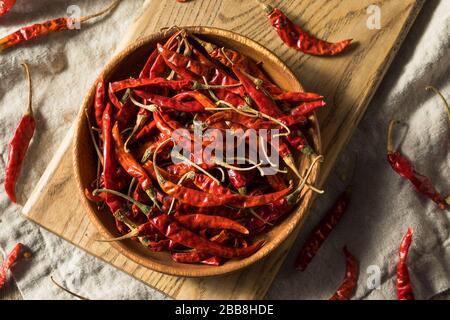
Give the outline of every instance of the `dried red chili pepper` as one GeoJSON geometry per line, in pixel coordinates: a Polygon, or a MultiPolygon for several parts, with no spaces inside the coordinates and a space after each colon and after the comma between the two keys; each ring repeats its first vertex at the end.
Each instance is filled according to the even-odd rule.
{"type": "Polygon", "coordinates": [[[176,110],[184,112],[202,112],[206,110],[200,103],[196,101],[182,102],[173,98],[170,98],[138,90],[134,92],[139,96],[147,101],[157,105],[157,106],[171,110],[176,110]]]}
{"type": "Polygon", "coordinates": [[[134,79],[132,78],[114,82],[111,85],[112,92],[118,92],[127,89],[134,89],[143,87],[150,88],[166,88],[177,91],[193,89],[195,86],[195,82],[186,79],[180,80],[168,80],[164,78],[154,77],[156,78],[144,78],[134,79]]]}
{"type": "Polygon", "coordinates": [[[201,214],[191,214],[187,215],[181,215],[176,217],[177,221],[187,228],[191,230],[212,229],[224,229],[233,230],[243,234],[249,234],[249,231],[244,226],[237,222],[227,218],[219,216],[213,216],[201,214]]]}
{"type": "Polygon", "coordinates": [[[349,252],[346,246],[344,246],[343,250],[346,260],[346,270],[344,279],[341,285],[329,300],[349,300],[353,295],[357,284],[359,269],[358,262],[354,256],[349,252]]]}
{"type": "Polygon", "coordinates": [[[295,267],[297,270],[304,271],[310,262],[314,257],[321,246],[338,223],[347,210],[350,201],[351,187],[348,187],[338,198],[334,204],[311,233],[297,256],[295,263],[295,267]]]}
{"type": "Polygon", "coordinates": [[[159,207],[153,187],[151,180],[144,169],[133,156],[129,153],[125,151],[124,145],[118,126],[117,121],[112,130],[112,135],[115,142],[115,150],[118,160],[121,165],[128,173],[130,175],[138,180],[142,188],[153,202],[155,206],[159,207]]]}
{"type": "Polygon", "coordinates": [[[120,0],[116,1],[107,8],[98,13],[91,15],[73,19],[68,17],[63,17],[50,20],[30,26],[24,27],[0,39],[0,52],[6,49],[42,36],[55,32],[65,30],[72,30],[74,23],[83,23],[94,18],[108,13],[111,11],[119,4],[120,0]]]}
{"type": "Polygon", "coordinates": [[[411,182],[418,192],[424,195],[433,201],[438,204],[439,208],[446,209],[448,205],[443,197],[435,188],[432,184],[431,180],[415,171],[412,162],[399,152],[394,149],[392,138],[392,131],[397,121],[391,120],[388,130],[387,139],[387,159],[393,170],[403,177],[411,182]]]}
{"type": "Polygon", "coordinates": [[[197,251],[197,250],[193,250],[189,252],[176,252],[171,254],[172,259],[177,262],[182,263],[200,263],[214,266],[218,266],[222,264],[223,259],[219,257],[211,256],[208,254],[202,253],[197,251]]]}
{"type": "Polygon", "coordinates": [[[264,245],[265,241],[261,240],[250,246],[243,248],[238,248],[226,247],[204,238],[188,230],[183,227],[172,218],[170,216],[163,214],[151,220],[158,229],[169,239],[177,243],[196,250],[203,253],[226,258],[242,258],[251,255],[260,249],[264,245]]]}
{"type": "Polygon", "coordinates": [[[105,84],[103,78],[102,80],[98,81],[96,89],[94,104],[95,117],[97,125],[100,129],[102,126],[102,120],[103,114],[105,107],[105,84]]]}
{"type": "Polygon", "coordinates": [[[321,100],[317,100],[319,101],[307,102],[303,103],[296,107],[290,110],[290,114],[293,116],[308,116],[311,112],[320,107],[322,107],[326,105],[325,101],[321,100]]]}
{"type": "Polygon", "coordinates": [[[20,243],[17,243],[11,252],[3,261],[0,267],[0,289],[3,287],[6,282],[7,274],[8,271],[16,261],[18,259],[20,252],[24,246],[20,243]]]}
{"type": "Polygon", "coordinates": [[[308,102],[315,101],[323,99],[323,96],[320,95],[315,93],[303,92],[284,92],[273,96],[273,99],[277,101],[298,102],[308,102]]]}
{"type": "Polygon", "coordinates": [[[32,81],[28,65],[24,63],[23,66],[26,72],[29,90],[28,95],[28,109],[21,119],[14,133],[14,135],[9,145],[8,159],[5,171],[5,180],[4,184],[6,193],[12,202],[17,202],[15,191],[16,180],[20,174],[27,151],[35,130],[36,124],[32,109],[32,81]]]}
{"type": "Polygon", "coordinates": [[[409,273],[407,265],[407,258],[410,246],[412,242],[413,230],[410,228],[408,228],[407,232],[402,239],[400,246],[399,253],[399,261],[397,267],[397,277],[396,281],[397,293],[398,300],[415,300],[414,294],[411,286],[409,273]]]}
{"type": "MultiPolygon", "coordinates": [[[[118,190],[117,167],[118,166],[114,149],[112,134],[112,124],[113,110],[112,105],[108,103],[103,113],[102,120],[103,153],[103,181],[104,187],[109,189],[118,190]]],[[[105,194],[105,201],[108,206],[113,214],[118,211],[122,210],[123,206],[123,200],[116,196],[109,194],[105,194]]]]}
{"type": "Polygon", "coordinates": [[[312,36],[305,31],[299,26],[294,24],[282,11],[277,8],[273,8],[267,4],[262,4],[265,11],[270,22],[275,29],[281,39],[287,46],[310,55],[337,55],[346,49],[352,41],[352,39],[343,40],[336,43],[331,43],[312,36]]]}
{"type": "Polygon", "coordinates": [[[0,16],[4,15],[5,14],[10,10],[11,10],[14,5],[15,5],[16,1],[17,0],[0,0],[0,16]]]}

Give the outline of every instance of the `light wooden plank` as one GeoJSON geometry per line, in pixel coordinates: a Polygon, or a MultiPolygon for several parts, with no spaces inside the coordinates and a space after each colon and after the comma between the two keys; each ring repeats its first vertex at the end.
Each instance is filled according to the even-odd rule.
{"type": "MultiPolygon", "coordinates": [[[[382,78],[422,5],[423,0],[381,0],[376,3],[382,10],[382,29],[370,31],[366,26],[366,9],[374,1],[304,0],[273,1],[291,17],[310,31],[333,41],[349,37],[353,38],[359,43],[349,52],[340,57],[326,58],[306,56],[284,46],[270,26],[255,1],[223,0],[195,0],[182,4],[172,1],[147,1],[141,14],[122,42],[122,47],[133,40],[168,26],[208,25],[229,29],[247,36],[271,49],[289,65],[307,89],[324,94],[329,107],[319,112],[325,157],[321,180],[322,185],[332,169],[337,157],[350,138],[382,78]]],[[[85,250],[174,298],[183,299],[262,299],[275,276],[295,238],[297,231],[274,253],[259,263],[243,271],[222,277],[198,279],[177,278],[148,270],[125,258],[107,244],[93,241],[100,237],[86,216],[79,200],[72,196],[77,184],[72,178],[72,158],[66,144],[59,153],[65,155],[58,161],[54,161],[39,183],[39,188],[24,209],[29,218],[85,250]]]]}

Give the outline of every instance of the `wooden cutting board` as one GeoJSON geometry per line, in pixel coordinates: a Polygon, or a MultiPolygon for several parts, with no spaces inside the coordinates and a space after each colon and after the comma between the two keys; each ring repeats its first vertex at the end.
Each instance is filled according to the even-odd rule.
{"type": "MultiPolygon", "coordinates": [[[[339,154],[351,137],[369,102],[423,4],[424,0],[376,0],[377,8],[366,9],[375,2],[370,0],[304,0],[266,1],[270,4],[277,5],[295,21],[317,35],[332,41],[352,37],[357,43],[345,54],[338,57],[326,58],[307,56],[283,45],[274,30],[270,27],[262,10],[254,0],[195,0],[185,3],[179,3],[174,0],[161,1],[146,1],[142,11],[134,24],[129,30],[119,49],[138,38],[152,33],[163,27],[172,26],[206,25],[228,29],[252,38],[273,51],[291,67],[307,90],[324,94],[328,106],[319,112],[319,116],[325,159],[320,184],[323,184],[339,154]],[[370,29],[367,25],[374,21],[379,13],[381,20],[381,29],[370,29]]],[[[240,272],[220,277],[198,279],[174,277],[151,271],[131,261],[120,254],[108,244],[94,241],[99,235],[89,220],[75,192],[77,187],[73,178],[71,144],[73,139],[71,129],[22,211],[30,219],[79,247],[153,287],[176,299],[259,299],[263,298],[280,267],[297,233],[293,234],[278,250],[260,262],[240,272]]]]}

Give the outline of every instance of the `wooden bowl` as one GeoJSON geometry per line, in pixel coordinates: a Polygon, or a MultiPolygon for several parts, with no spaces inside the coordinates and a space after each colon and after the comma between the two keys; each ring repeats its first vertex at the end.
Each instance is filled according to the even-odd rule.
{"type": "MultiPolygon", "coordinates": [[[[192,264],[182,264],[173,261],[167,252],[151,252],[136,242],[131,240],[109,243],[124,255],[136,262],[153,270],[171,275],[191,277],[200,277],[221,275],[242,269],[258,261],[269,254],[283,242],[303,219],[312,197],[312,192],[304,189],[302,201],[295,210],[273,228],[259,236],[268,242],[256,253],[246,258],[239,260],[231,260],[220,266],[212,266],[192,264]]],[[[91,119],[93,119],[93,101],[95,94],[95,84],[93,84],[86,96],[78,115],[73,149],[74,157],[74,170],[80,196],[91,220],[104,238],[111,238],[119,236],[114,224],[113,217],[108,211],[98,211],[95,205],[84,197],[84,190],[96,177],[97,158],[89,134],[87,121],[84,114],[84,109],[88,108],[91,119]]],[[[264,69],[281,88],[291,91],[303,91],[302,86],[295,76],[283,62],[266,48],[248,38],[226,30],[208,27],[186,27],[187,31],[216,44],[238,50],[256,61],[261,62],[264,69]]],[[[109,82],[124,79],[131,76],[137,76],[150,53],[155,48],[157,43],[163,43],[175,30],[167,30],[152,35],[137,41],[115,56],[104,68],[99,76],[109,82]]],[[[320,133],[317,118],[314,113],[311,117],[312,128],[309,133],[309,140],[317,152],[321,152],[320,133]]],[[[304,171],[310,163],[309,157],[298,157],[300,172],[304,171]]],[[[309,179],[310,183],[314,183],[318,180],[319,166],[316,166],[309,179]]]]}

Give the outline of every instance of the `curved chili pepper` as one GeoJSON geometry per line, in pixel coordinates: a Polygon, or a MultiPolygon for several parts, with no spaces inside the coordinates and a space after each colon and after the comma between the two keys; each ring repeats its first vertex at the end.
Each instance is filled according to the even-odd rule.
{"type": "Polygon", "coordinates": [[[328,55],[337,55],[346,49],[353,39],[342,40],[336,43],[331,43],[312,36],[305,31],[299,26],[294,24],[282,11],[277,8],[273,8],[267,5],[263,5],[265,11],[270,22],[275,29],[281,39],[287,46],[310,55],[317,55],[321,56],[328,55]]]}
{"type": "Polygon", "coordinates": [[[176,110],[184,112],[204,112],[204,108],[198,101],[181,102],[173,98],[170,98],[138,90],[134,91],[138,96],[147,101],[157,105],[158,106],[163,108],[167,108],[171,110],[176,110]]]}
{"type": "Polygon", "coordinates": [[[12,139],[9,145],[8,161],[7,162],[5,172],[5,180],[4,185],[6,193],[10,199],[15,203],[17,202],[15,191],[15,187],[17,179],[20,174],[27,151],[35,130],[36,124],[32,109],[32,82],[28,65],[24,63],[23,66],[26,72],[29,89],[28,96],[28,107],[26,112],[22,117],[15,131],[12,139]]]}
{"type": "Polygon", "coordinates": [[[3,261],[0,267],[0,289],[3,287],[6,282],[7,274],[8,270],[11,269],[11,268],[16,261],[24,245],[20,243],[17,243],[11,252],[3,261]]]}
{"type": "Polygon", "coordinates": [[[191,98],[198,102],[205,108],[216,108],[216,106],[209,98],[197,91],[184,91],[174,96],[173,99],[180,101],[183,101],[187,99],[191,98]]]}
{"type": "Polygon", "coordinates": [[[137,133],[135,137],[135,140],[138,140],[148,136],[156,127],[156,122],[154,119],[143,126],[137,133]]]}
{"type": "Polygon", "coordinates": [[[130,175],[138,180],[142,188],[157,207],[159,207],[153,188],[151,180],[144,169],[131,154],[126,152],[124,148],[124,144],[118,128],[118,124],[117,121],[112,130],[112,135],[115,142],[115,149],[118,160],[121,165],[128,173],[130,175]]]}
{"type": "Polygon", "coordinates": [[[0,3],[0,16],[4,15],[5,14],[10,10],[11,10],[14,5],[15,5],[16,1],[17,0],[1,0],[0,3]]]}
{"type": "Polygon", "coordinates": [[[102,126],[102,120],[103,114],[105,107],[105,85],[104,80],[100,80],[97,84],[95,97],[94,104],[94,109],[96,122],[98,127],[101,128],[102,126]]]}
{"type": "Polygon", "coordinates": [[[393,170],[403,177],[411,182],[418,192],[424,195],[433,201],[438,205],[440,209],[446,209],[448,206],[444,198],[435,188],[432,183],[430,179],[414,170],[414,167],[410,160],[408,159],[398,151],[394,150],[392,139],[392,132],[394,127],[397,122],[392,120],[389,125],[388,131],[387,146],[387,159],[393,170]]]}
{"type": "Polygon", "coordinates": [[[176,217],[176,220],[182,224],[182,225],[191,230],[212,229],[227,229],[236,231],[243,234],[249,234],[249,230],[239,223],[230,219],[224,217],[218,216],[213,216],[201,214],[190,214],[188,215],[180,215],[176,217]]]}
{"type": "Polygon", "coordinates": [[[232,69],[237,78],[239,79],[248,94],[256,104],[258,108],[258,110],[272,117],[276,118],[280,117],[284,115],[278,107],[275,102],[260,90],[258,88],[252,80],[246,75],[235,65],[233,65],[232,69]]]}
{"type": "Polygon", "coordinates": [[[344,246],[343,250],[346,260],[346,270],[344,279],[341,285],[329,300],[348,300],[352,297],[354,292],[357,285],[358,275],[359,269],[358,262],[354,256],[349,252],[346,246],[344,246]]]}
{"type": "MultiPolygon", "coordinates": [[[[114,190],[119,190],[117,180],[117,162],[115,153],[114,148],[112,134],[112,122],[113,110],[112,105],[108,103],[103,113],[102,120],[103,153],[103,183],[106,188],[114,190]]],[[[108,206],[113,214],[118,211],[122,210],[124,204],[123,200],[116,196],[109,194],[105,194],[105,201],[108,206]]]]}
{"type": "Polygon", "coordinates": [[[322,107],[326,105],[325,101],[321,100],[317,100],[319,101],[307,102],[303,103],[296,107],[290,110],[290,114],[294,116],[306,116],[310,114],[311,112],[320,107],[322,107]]]}
{"type": "Polygon", "coordinates": [[[349,186],[338,198],[334,204],[314,229],[309,236],[299,253],[295,262],[295,266],[297,270],[304,271],[307,267],[331,232],[336,226],[346,211],[350,201],[351,189],[349,186]]]}
{"type": "Polygon", "coordinates": [[[98,13],[91,15],[78,18],[74,19],[66,17],[63,17],[47,21],[22,28],[0,39],[0,52],[6,49],[27,41],[55,32],[65,30],[70,30],[75,29],[72,27],[75,22],[83,23],[94,18],[108,13],[114,9],[118,5],[120,1],[116,1],[107,8],[98,13]]]}
{"type": "MultiPolygon", "coordinates": [[[[164,67],[164,61],[160,55],[157,49],[155,48],[150,55],[140,73],[139,78],[153,78],[161,75],[163,71],[164,67]]],[[[173,42],[180,34],[183,30],[178,30],[180,31],[174,33],[167,41],[164,46],[173,49],[173,46],[177,46],[177,42],[173,42]]]]}
{"type": "Polygon", "coordinates": [[[397,267],[397,277],[396,281],[397,293],[398,300],[415,300],[414,294],[411,286],[409,273],[407,265],[407,258],[410,246],[412,242],[413,230],[410,228],[408,228],[407,232],[402,239],[400,246],[399,253],[399,261],[397,267]]]}
{"type": "Polygon", "coordinates": [[[219,257],[210,256],[210,255],[203,253],[201,253],[196,250],[193,250],[189,252],[180,252],[172,253],[171,256],[174,261],[181,263],[200,263],[214,266],[218,266],[222,264],[223,259],[219,257]]]}

